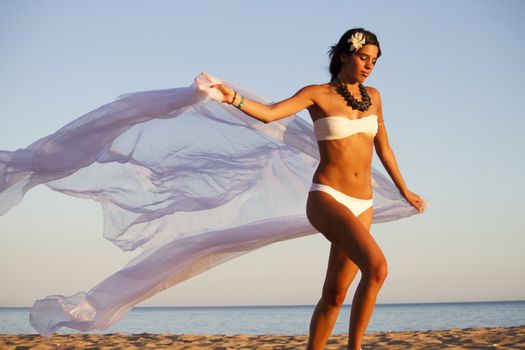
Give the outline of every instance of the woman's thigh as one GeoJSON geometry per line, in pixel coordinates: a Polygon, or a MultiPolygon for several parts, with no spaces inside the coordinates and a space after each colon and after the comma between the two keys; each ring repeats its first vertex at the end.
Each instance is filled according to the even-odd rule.
{"type": "Polygon", "coordinates": [[[353,262],[362,270],[376,263],[385,261],[384,255],[375,240],[369,232],[373,213],[373,209],[369,208],[357,218],[347,207],[336,201],[333,197],[326,193],[321,191],[313,191],[309,193],[307,203],[307,216],[311,224],[329,240],[337,249],[333,249],[335,257],[331,259],[335,268],[340,270],[344,270],[350,267],[353,262]],[[340,254],[350,261],[343,259],[340,254]]]}
{"type": "MultiPolygon", "coordinates": [[[[337,299],[336,303],[342,304],[344,300],[347,291],[351,283],[355,277],[359,268],[346,254],[332,243],[331,245],[327,269],[326,275],[323,288],[323,295],[337,299]]],[[[357,218],[362,224],[369,232],[373,214],[373,209],[369,208],[358,216],[357,218]]]]}

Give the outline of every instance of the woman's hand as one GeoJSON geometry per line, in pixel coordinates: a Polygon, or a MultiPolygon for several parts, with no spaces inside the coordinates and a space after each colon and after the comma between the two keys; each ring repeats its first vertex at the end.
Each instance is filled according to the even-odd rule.
{"type": "Polygon", "coordinates": [[[405,191],[407,192],[402,193],[406,200],[415,208],[420,212],[424,211],[428,203],[424,200],[418,195],[408,190],[405,191]]]}
{"type": "Polygon", "coordinates": [[[218,85],[214,85],[211,87],[215,88],[220,91],[223,95],[223,100],[220,102],[224,103],[228,103],[231,104],[233,103],[233,99],[235,92],[230,88],[223,84],[216,84],[218,85]]]}

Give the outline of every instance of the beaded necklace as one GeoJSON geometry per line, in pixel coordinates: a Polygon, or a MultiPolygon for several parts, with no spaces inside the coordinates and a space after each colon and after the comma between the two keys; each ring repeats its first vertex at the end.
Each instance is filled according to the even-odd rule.
{"type": "Polygon", "coordinates": [[[366,111],[372,105],[370,97],[367,92],[364,86],[360,83],[358,84],[359,90],[362,96],[361,101],[357,101],[347,88],[346,85],[341,82],[335,77],[336,86],[336,90],[345,100],[348,106],[350,106],[352,109],[356,109],[360,111],[366,111]]]}

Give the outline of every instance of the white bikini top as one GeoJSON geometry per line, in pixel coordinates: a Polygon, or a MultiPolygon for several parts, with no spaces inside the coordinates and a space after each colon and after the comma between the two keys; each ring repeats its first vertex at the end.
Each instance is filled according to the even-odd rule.
{"type": "Polygon", "coordinates": [[[357,119],[350,119],[345,117],[335,116],[324,117],[314,121],[314,133],[317,140],[329,140],[345,138],[357,133],[368,133],[374,136],[376,135],[378,128],[377,115],[373,114],[368,116],[357,119]]]}

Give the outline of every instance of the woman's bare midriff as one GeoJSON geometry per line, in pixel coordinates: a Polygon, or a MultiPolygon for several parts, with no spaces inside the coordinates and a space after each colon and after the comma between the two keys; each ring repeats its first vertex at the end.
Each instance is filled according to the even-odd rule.
{"type": "MultiPolygon", "coordinates": [[[[372,199],[371,171],[371,163],[373,154],[374,136],[364,133],[358,133],[342,139],[318,141],[320,156],[320,162],[313,176],[313,182],[328,185],[339,191],[356,198],[365,199],[372,199]]],[[[350,111],[345,101],[330,84],[319,85],[319,93],[314,103],[308,110],[313,121],[329,116],[343,116],[349,119],[358,119],[378,112],[374,107],[364,112],[356,110],[350,111]]],[[[377,105],[373,99],[372,106],[377,105]]]]}
{"type": "Polygon", "coordinates": [[[320,154],[320,162],[313,176],[313,182],[328,185],[339,191],[356,198],[364,199],[368,199],[372,198],[371,172],[371,164],[373,153],[373,137],[364,133],[355,134],[343,139],[320,141],[318,142],[320,154]]]}

